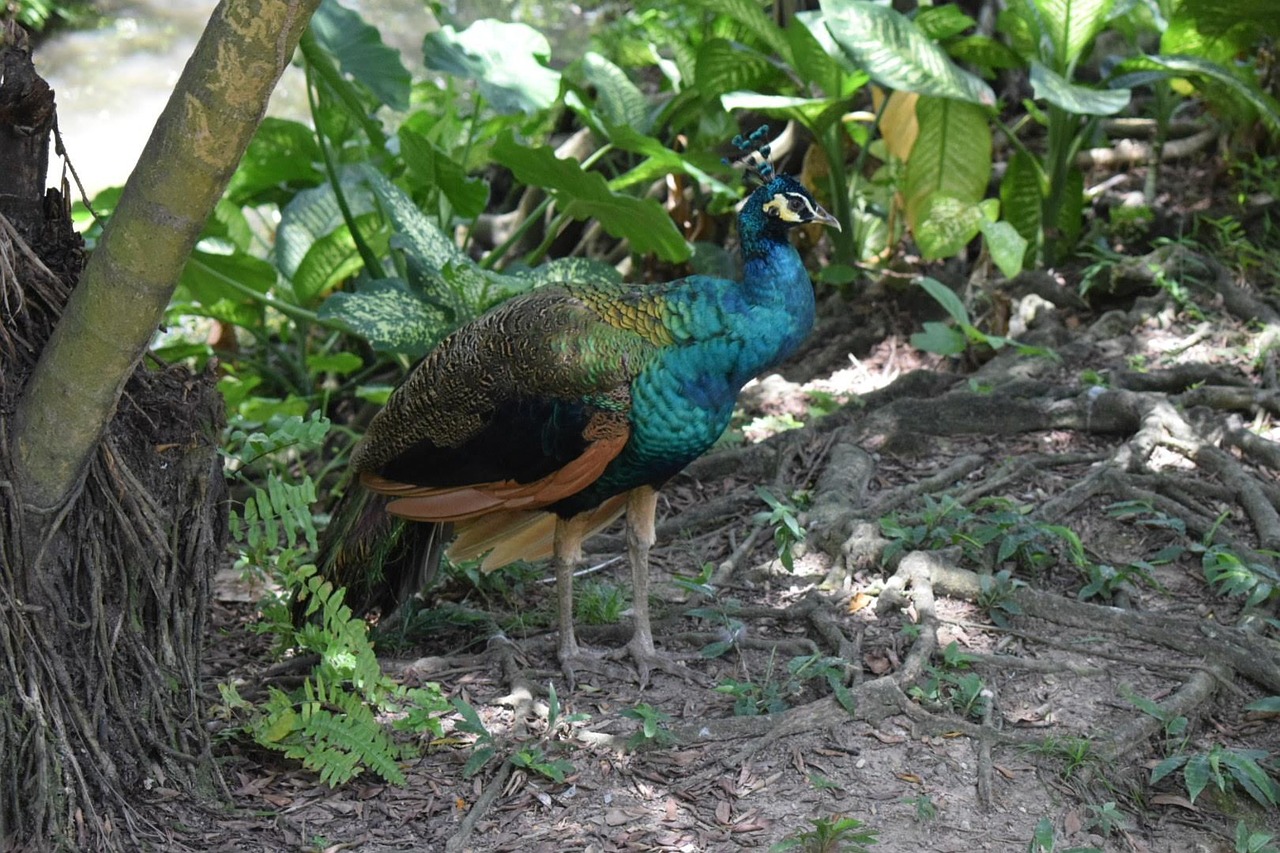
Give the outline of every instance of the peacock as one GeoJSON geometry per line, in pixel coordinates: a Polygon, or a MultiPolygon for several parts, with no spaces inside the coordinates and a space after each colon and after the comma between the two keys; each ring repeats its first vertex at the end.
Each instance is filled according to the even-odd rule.
{"type": "Polygon", "coordinates": [[[572,583],[584,539],[626,512],[626,538],[633,585],[633,635],[625,648],[643,686],[654,668],[685,675],[687,669],[655,651],[649,616],[649,550],[654,543],[657,488],[710,448],[728,426],[738,393],[751,378],[793,353],[814,325],[814,287],[787,232],[809,222],[841,227],[796,178],[773,171],[758,134],[734,140],[746,153],[756,185],[737,215],[743,280],[697,275],[661,284],[568,283],[543,287],[511,299],[450,334],[418,364],[377,413],[351,455],[355,483],[336,508],[317,560],[322,574],[348,587],[347,602],[358,612],[396,609],[434,573],[443,552],[453,561],[482,558],[485,572],[521,559],[552,558],[556,577],[560,664],[572,687],[578,669],[598,670],[601,659],[580,647],[574,633],[572,583]]]}

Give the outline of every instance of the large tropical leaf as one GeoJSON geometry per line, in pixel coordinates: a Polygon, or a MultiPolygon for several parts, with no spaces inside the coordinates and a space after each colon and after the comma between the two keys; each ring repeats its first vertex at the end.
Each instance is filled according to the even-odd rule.
{"type": "Polygon", "coordinates": [[[1039,14],[1044,34],[1051,42],[1054,52],[1052,63],[1055,69],[1065,72],[1071,68],[1106,24],[1115,0],[1034,0],[1034,5],[1039,14]]]}
{"type": "Polygon", "coordinates": [[[1133,96],[1128,88],[1104,90],[1073,84],[1041,63],[1032,61],[1030,79],[1035,97],[1044,100],[1073,114],[1100,116],[1115,114],[1127,107],[1133,96]]]}
{"type": "Polygon", "coordinates": [[[695,0],[697,5],[710,11],[718,13],[732,19],[786,62],[790,61],[789,45],[783,33],[764,12],[762,5],[754,0],[695,0]]]}
{"type": "Polygon", "coordinates": [[[319,315],[322,319],[336,321],[366,340],[377,350],[404,353],[415,357],[423,355],[441,338],[451,330],[452,325],[444,313],[415,294],[402,279],[383,278],[375,280],[363,279],[355,291],[334,293],[321,307],[319,315]]]}
{"type": "Polygon", "coordinates": [[[700,91],[711,96],[727,91],[755,87],[768,78],[778,73],[776,68],[766,56],[754,50],[724,39],[711,39],[703,44],[698,52],[695,75],[695,82],[700,91]]]}
{"type": "Polygon", "coordinates": [[[928,199],[937,193],[963,203],[975,204],[984,197],[991,173],[992,140],[985,110],[965,102],[922,96],[915,107],[919,125],[918,136],[908,159],[902,188],[909,225],[914,232],[918,230],[931,203],[928,199]]]}
{"type": "Polygon", "coordinates": [[[426,35],[423,46],[424,60],[427,67],[460,77],[476,80],[481,93],[493,108],[502,113],[533,113],[552,105],[560,92],[560,74],[546,66],[545,61],[550,55],[549,43],[543,35],[527,25],[484,19],[459,32],[449,25],[426,35]]]}
{"type": "Polygon", "coordinates": [[[1248,103],[1273,133],[1280,134],[1280,103],[1273,97],[1218,63],[1196,56],[1174,55],[1137,56],[1118,65],[1117,71],[1121,76],[1113,82],[1118,83],[1150,73],[1155,73],[1165,77],[1189,78],[1223,87],[1233,96],[1248,103]]]}
{"type": "Polygon", "coordinates": [[[647,132],[651,123],[649,104],[644,94],[619,66],[597,53],[589,51],[575,67],[576,73],[580,75],[580,81],[593,87],[596,94],[594,112],[601,117],[606,125],[631,127],[642,133],[647,132]]]}
{"type": "Polygon", "coordinates": [[[437,188],[448,201],[456,215],[464,219],[472,219],[484,211],[489,195],[489,187],[484,181],[467,175],[464,167],[427,138],[406,126],[402,126],[398,132],[402,156],[412,177],[419,183],[437,188]]]}
{"type": "Polygon", "coordinates": [[[865,0],[820,0],[825,22],[832,36],[855,66],[866,71],[872,78],[886,87],[943,98],[949,98],[986,106],[995,105],[995,94],[984,81],[957,66],[943,50],[908,19],[890,8],[865,0]]]}
{"type": "Polygon", "coordinates": [[[688,259],[691,250],[671,219],[654,199],[638,199],[611,191],[599,172],[587,172],[574,160],[557,158],[551,147],[530,148],[517,143],[510,131],[505,131],[496,141],[492,150],[495,159],[510,168],[520,181],[545,188],[555,197],[561,211],[576,219],[595,218],[609,234],[629,241],[633,250],[641,254],[652,253],[666,261],[679,262],[688,259]]]}
{"type": "Polygon", "coordinates": [[[382,102],[396,110],[405,111],[409,108],[409,97],[412,79],[400,58],[399,52],[383,43],[379,31],[364,21],[358,13],[342,6],[335,0],[323,0],[311,20],[310,25],[318,43],[334,57],[343,71],[365,86],[382,102]]]}

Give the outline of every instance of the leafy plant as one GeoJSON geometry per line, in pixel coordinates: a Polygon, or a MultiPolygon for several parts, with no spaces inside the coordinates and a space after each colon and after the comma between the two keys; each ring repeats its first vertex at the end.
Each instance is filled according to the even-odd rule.
{"type": "Polygon", "coordinates": [[[868,846],[878,842],[878,831],[866,828],[864,823],[856,819],[834,816],[811,819],[812,829],[792,833],[770,848],[772,853],[799,849],[805,853],[868,853],[868,846]]]}
{"type": "Polygon", "coordinates": [[[616,624],[621,618],[629,603],[627,591],[617,584],[603,581],[581,583],[575,590],[575,619],[581,623],[593,625],[616,624]]]}
{"type": "Polygon", "coordinates": [[[1238,821],[1235,831],[1234,839],[1235,843],[1235,853],[1280,853],[1280,849],[1271,843],[1276,836],[1268,833],[1252,831],[1243,821],[1238,821]]]}
{"type": "Polygon", "coordinates": [[[641,703],[632,708],[625,709],[621,712],[622,716],[639,721],[641,727],[627,740],[627,748],[632,751],[644,748],[662,748],[676,744],[676,737],[667,726],[671,721],[670,715],[645,703],[641,703]]]}
{"type": "Polygon", "coordinates": [[[802,692],[807,682],[819,678],[825,681],[842,707],[851,714],[855,709],[854,700],[845,683],[844,663],[841,659],[814,654],[792,658],[787,664],[786,675],[775,679],[773,658],[762,682],[745,681],[729,678],[724,679],[714,690],[734,697],[734,714],[740,716],[779,713],[790,707],[790,702],[802,692]]]}
{"type": "Polygon", "coordinates": [[[1194,803],[1200,794],[1212,783],[1220,793],[1227,794],[1238,785],[1256,802],[1265,808],[1275,809],[1280,803],[1280,785],[1260,763],[1269,757],[1264,750],[1231,749],[1215,743],[1209,751],[1174,755],[1163,760],[1152,770],[1151,781],[1153,785],[1177,769],[1182,768],[1184,784],[1190,800],[1194,803]]]}
{"type": "Polygon", "coordinates": [[[1008,627],[1008,616],[1021,615],[1023,611],[1014,598],[1018,586],[1024,585],[1023,582],[1012,578],[1010,571],[1006,569],[992,574],[982,574],[978,576],[980,589],[977,598],[977,604],[986,611],[994,623],[1001,627],[1008,627]]]}
{"type": "MultiPolygon", "coordinates": [[[[1035,828],[1032,839],[1027,848],[1028,853],[1054,853],[1058,850],[1055,831],[1052,821],[1047,817],[1042,817],[1035,828]]],[[[1104,853],[1097,848],[1087,847],[1072,847],[1063,849],[1060,853],[1104,853]]]]}
{"type": "Polygon", "coordinates": [[[928,823],[937,818],[937,805],[927,793],[922,793],[916,796],[904,799],[903,802],[914,807],[914,818],[917,823],[928,823]]]}
{"type": "Polygon", "coordinates": [[[799,522],[796,514],[797,510],[792,503],[777,498],[765,488],[756,485],[755,490],[758,497],[770,507],[770,511],[757,513],[754,517],[755,523],[771,525],[774,531],[774,540],[777,547],[780,561],[787,572],[794,572],[794,547],[804,541],[806,532],[799,522]]]}

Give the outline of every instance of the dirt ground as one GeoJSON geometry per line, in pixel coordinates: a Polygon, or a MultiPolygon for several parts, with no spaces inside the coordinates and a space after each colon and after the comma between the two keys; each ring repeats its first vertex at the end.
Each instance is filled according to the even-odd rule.
{"type": "MultiPolygon", "coordinates": [[[[1052,358],[1001,350],[988,360],[949,361],[912,348],[908,335],[941,311],[887,278],[851,296],[828,295],[811,346],[793,366],[747,391],[740,430],[756,441],[709,456],[664,488],[655,550],[655,630],[660,648],[679,654],[692,672],[689,681],[658,672],[643,691],[630,679],[583,674],[572,692],[554,664],[553,587],[535,570],[477,587],[459,579],[433,592],[429,604],[490,615],[508,633],[496,639],[462,618],[386,653],[385,667],[407,682],[435,681],[477,709],[504,757],[531,743],[573,766],[562,783],[497,760],[467,777],[471,736],[452,730],[404,767],[409,783],[399,789],[366,777],[333,791],[308,772],[240,741],[219,747],[235,808],[210,813],[163,789],[144,794],[158,849],[230,850],[719,851],[766,848],[814,828],[813,819],[855,818],[879,833],[875,851],[1024,851],[1046,818],[1057,850],[1233,851],[1236,824],[1280,833],[1280,814],[1256,805],[1237,783],[1210,785],[1192,803],[1181,767],[1153,786],[1150,773],[1163,759],[1222,748],[1264,750],[1273,772],[1280,752],[1280,721],[1245,704],[1280,692],[1274,611],[1247,612],[1242,597],[1223,597],[1206,581],[1204,543],[1229,544],[1233,553],[1275,573],[1280,489],[1274,443],[1280,441],[1277,351],[1258,355],[1280,332],[1274,272],[1229,269],[1184,245],[1137,249],[1141,261],[1105,268],[1086,305],[1077,295],[1085,269],[1027,277],[998,288],[960,287],[1022,342],[1053,350],[1052,358]],[[807,492],[797,516],[808,532],[791,572],[783,568],[757,485],[783,497],[807,492]],[[666,715],[658,742],[627,749],[641,723],[623,712],[646,705],[666,715]],[[1086,567],[1131,568],[1131,576],[1082,601],[1086,567]],[[548,682],[556,686],[562,719],[548,732],[548,682]],[[714,571],[700,590],[683,583],[709,563],[714,571]],[[1061,527],[1074,532],[1081,544],[1076,560],[1061,527]]],[[[272,663],[264,640],[250,632],[253,593],[224,577],[206,652],[209,682],[253,678],[272,663]]],[[[588,562],[606,566],[578,581],[626,586],[622,539],[616,531],[593,540],[588,562]]],[[[623,644],[630,630],[625,615],[617,625],[581,626],[580,640],[600,649],[623,644]]],[[[1188,187],[1213,177],[1189,168],[1188,187]]]]}

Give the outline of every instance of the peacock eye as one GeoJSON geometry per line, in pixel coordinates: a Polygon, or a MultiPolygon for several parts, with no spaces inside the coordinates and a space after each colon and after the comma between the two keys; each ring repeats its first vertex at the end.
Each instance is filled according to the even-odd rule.
{"type": "Polygon", "coordinates": [[[773,218],[776,218],[780,216],[780,211],[775,207],[767,207],[766,211],[769,216],[773,218]]]}
{"type": "Polygon", "coordinates": [[[791,197],[788,202],[788,206],[791,211],[799,213],[804,209],[804,203],[799,197],[791,197]]]}

